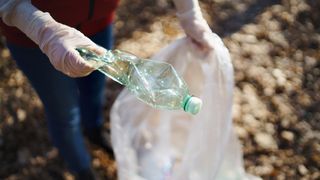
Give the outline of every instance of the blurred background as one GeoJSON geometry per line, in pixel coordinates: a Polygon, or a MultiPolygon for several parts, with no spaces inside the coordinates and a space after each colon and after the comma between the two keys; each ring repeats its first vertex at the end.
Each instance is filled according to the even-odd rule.
{"type": "MultiPolygon", "coordinates": [[[[213,31],[222,37],[231,54],[235,71],[234,126],[243,146],[245,170],[248,172],[266,179],[320,179],[320,23],[320,0],[200,0],[203,13],[213,31]]],[[[17,179],[74,179],[68,171],[49,141],[43,109],[41,103],[25,77],[17,67],[5,45],[2,37],[0,49],[0,179],[12,180],[17,179]]],[[[149,57],[175,39],[184,35],[176,18],[173,3],[168,0],[122,0],[114,24],[114,30],[116,38],[115,48],[128,51],[142,57],[149,57]]],[[[100,150],[90,147],[93,158],[93,165],[103,179],[107,178],[116,179],[116,164],[107,154],[100,150]]],[[[106,90],[108,103],[105,108],[105,127],[108,128],[109,110],[121,87],[112,81],[108,81],[106,90]]]]}

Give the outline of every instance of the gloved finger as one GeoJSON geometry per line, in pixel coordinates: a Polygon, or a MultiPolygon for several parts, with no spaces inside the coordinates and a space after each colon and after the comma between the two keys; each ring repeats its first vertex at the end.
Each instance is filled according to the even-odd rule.
{"type": "Polygon", "coordinates": [[[199,54],[199,56],[203,56],[204,57],[209,53],[211,49],[210,49],[205,46],[204,46],[200,43],[196,41],[189,37],[188,38],[191,45],[192,49],[197,50],[194,52],[199,54]]]}
{"type": "Polygon", "coordinates": [[[213,49],[209,49],[205,47],[204,47],[200,44],[199,43],[194,41],[192,38],[188,37],[187,36],[187,40],[190,44],[190,51],[195,54],[199,57],[199,60],[207,59],[207,56],[215,50],[213,49]]]}
{"type": "Polygon", "coordinates": [[[91,51],[97,54],[98,55],[104,55],[105,54],[107,50],[104,48],[97,45],[93,46],[87,46],[86,48],[91,51]]]}
{"type": "Polygon", "coordinates": [[[193,37],[187,34],[187,35],[190,39],[190,40],[195,47],[196,48],[200,51],[206,52],[211,51],[214,49],[214,45],[212,44],[214,43],[211,39],[213,38],[209,38],[209,35],[211,34],[205,33],[201,36],[197,36],[197,38],[193,38],[193,37]]]}
{"type": "Polygon", "coordinates": [[[81,43],[78,44],[85,44],[87,45],[82,45],[75,47],[78,48],[85,48],[97,54],[98,55],[104,55],[107,51],[106,49],[98,45],[93,42],[88,38],[84,36],[81,38],[85,38],[82,40],[85,42],[81,43]]]}
{"type": "Polygon", "coordinates": [[[94,72],[95,68],[89,65],[79,54],[76,50],[72,50],[68,51],[64,59],[64,66],[62,72],[63,72],[69,76],[72,77],[83,77],[89,75],[93,70],[94,72]]]}
{"type": "Polygon", "coordinates": [[[211,37],[213,33],[212,32],[208,32],[206,31],[205,33],[204,31],[198,40],[201,45],[205,48],[209,49],[210,50],[214,49],[214,42],[213,42],[211,37]]]}
{"type": "Polygon", "coordinates": [[[199,21],[195,21],[192,28],[185,28],[185,31],[188,36],[188,37],[192,38],[194,42],[198,45],[199,48],[204,49],[213,49],[214,47],[212,40],[213,39],[209,37],[213,34],[210,28],[204,20],[197,20],[199,21]]]}

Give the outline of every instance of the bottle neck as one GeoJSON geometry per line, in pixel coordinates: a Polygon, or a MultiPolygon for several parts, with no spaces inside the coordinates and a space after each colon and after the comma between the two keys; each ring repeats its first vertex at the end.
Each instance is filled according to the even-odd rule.
{"type": "Polygon", "coordinates": [[[182,105],[184,111],[187,111],[187,109],[186,109],[189,103],[189,100],[193,97],[191,95],[187,95],[184,99],[182,105]]]}

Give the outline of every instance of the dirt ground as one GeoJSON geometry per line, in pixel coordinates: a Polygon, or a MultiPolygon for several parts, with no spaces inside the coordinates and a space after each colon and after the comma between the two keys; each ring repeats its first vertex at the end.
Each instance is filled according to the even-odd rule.
{"type": "MultiPolygon", "coordinates": [[[[320,23],[320,1],[316,0],[200,0],[204,15],[213,31],[222,37],[232,56],[235,71],[234,126],[243,146],[245,167],[247,172],[261,177],[265,179],[320,179],[320,23]]],[[[34,91],[23,74],[18,69],[9,52],[5,47],[2,39],[0,55],[0,179],[12,180],[17,179],[73,179],[72,175],[68,172],[56,149],[52,147],[49,139],[42,105],[34,91]]],[[[171,1],[163,0],[122,0],[117,15],[114,25],[115,37],[115,48],[129,51],[141,57],[149,57],[167,44],[183,34],[175,16],[174,6],[171,1]]],[[[108,155],[98,148],[90,147],[93,158],[93,166],[98,172],[102,179],[116,179],[116,164],[108,155]]],[[[108,103],[105,108],[106,129],[108,126],[109,110],[121,87],[113,82],[108,80],[106,91],[108,103]]]]}

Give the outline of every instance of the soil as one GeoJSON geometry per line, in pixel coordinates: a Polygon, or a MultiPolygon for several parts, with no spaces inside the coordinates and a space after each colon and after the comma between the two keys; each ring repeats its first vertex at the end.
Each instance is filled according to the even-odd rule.
{"type": "MultiPolygon", "coordinates": [[[[234,110],[233,115],[235,129],[243,146],[245,168],[247,172],[261,177],[265,179],[320,179],[320,47],[320,0],[200,0],[203,13],[213,31],[222,37],[232,56],[235,72],[234,110]]],[[[17,179],[75,179],[66,168],[56,149],[52,146],[48,134],[43,107],[40,101],[24,75],[17,67],[4,43],[3,37],[0,50],[0,179],[12,180],[17,179]]],[[[115,40],[115,48],[128,51],[142,57],[150,57],[160,49],[178,37],[184,36],[176,18],[173,2],[165,0],[122,0],[117,12],[114,24],[115,40]]],[[[116,179],[116,163],[102,149],[88,145],[93,158],[93,166],[102,179],[116,179]]],[[[123,87],[109,80],[106,85],[107,103],[105,110],[105,129],[109,129],[109,112],[113,102],[123,87]]]]}

